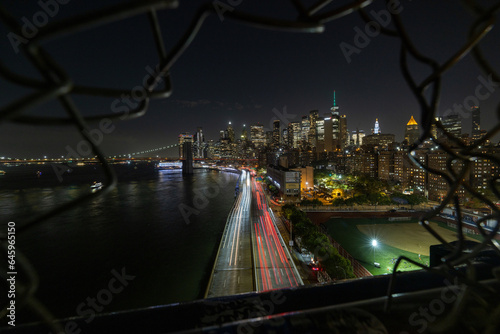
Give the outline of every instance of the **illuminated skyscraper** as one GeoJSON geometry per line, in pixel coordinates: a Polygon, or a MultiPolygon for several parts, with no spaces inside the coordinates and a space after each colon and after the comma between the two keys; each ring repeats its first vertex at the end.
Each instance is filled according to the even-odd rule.
{"type": "Polygon", "coordinates": [[[336,103],[336,92],[334,91],[333,101],[333,105],[331,108],[331,112],[332,118],[331,116],[332,128],[332,141],[333,149],[336,149],[341,146],[340,139],[340,115],[339,108],[336,103]]]}
{"type": "Polygon", "coordinates": [[[351,137],[352,145],[359,146],[361,146],[363,143],[363,138],[365,137],[365,133],[364,130],[355,130],[357,131],[353,131],[351,137]]]}
{"type": "Polygon", "coordinates": [[[480,118],[480,109],[478,106],[474,106],[471,108],[472,124],[472,129],[471,134],[472,136],[472,140],[477,140],[481,138],[480,118]]]}
{"type": "Polygon", "coordinates": [[[333,143],[332,119],[331,115],[327,114],[326,114],[324,118],[324,150],[328,152],[332,152],[334,150],[333,143]]]}
{"type": "MultiPolygon", "coordinates": [[[[179,150],[179,157],[180,159],[184,159],[186,158],[184,155],[184,143],[188,142],[193,143],[193,135],[192,135],[187,132],[179,134],[178,138],[179,150]]],[[[188,152],[192,152],[190,148],[188,152]]]]}
{"type": "Polygon", "coordinates": [[[298,149],[300,147],[301,139],[301,123],[299,122],[290,122],[288,126],[288,134],[289,140],[288,144],[290,148],[298,149]]]}
{"type": "Polygon", "coordinates": [[[340,145],[340,149],[342,149],[349,145],[348,131],[347,126],[347,119],[346,115],[341,115],[340,118],[340,140],[339,138],[340,145]]]}
{"type": "Polygon", "coordinates": [[[316,148],[318,152],[326,150],[325,149],[325,119],[322,117],[316,121],[316,148]]]}
{"type": "Polygon", "coordinates": [[[458,113],[454,114],[452,114],[445,116],[442,118],[442,122],[443,126],[447,132],[457,137],[460,137],[462,132],[461,123],[461,119],[458,113]]]}
{"type": "Polygon", "coordinates": [[[281,145],[284,147],[288,147],[289,144],[288,139],[288,127],[287,129],[286,127],[282,129],[281,141],[281,145]]]}
{"type": "Polygon", "coordinates": [[[206,147],[205,138],[203,132],[202,127],[198,127],[194,138],[193,149],[194,157],[197,158],[205,158],[206,156],[206,147]]]}
{"type": "Polygon", "coordinates": [[[407,141],[408,145],[411,145],[417,141],[419,137],[419,130],[418,125],[412,115],[409,121],[406,126],[405,131],[404,139],[407,141]]]}
{"type": "Polygon", "coordinates": [[[228,138],[231,143],[235,141],[235,137],[234,130],[232,127],[231,122],[230,120],[227,127],[227,134],[228,138]]]}
{"type": "Polygon", "coordinates": [[[310,146],[313,148],[316,147],[316,142],[317,134],[316,127],[316,123],[319,118],[318,110],[311,110],[309,116],[309,124],[310,124],[308,141],[310,146]]]}
{"type": "Polygon", "coordinates": [[[281,137],[280,120],[277,119],[273,121],[272,140],[272,148],[276,149],[280,147],[281,141],[281,137]]]}
{"type": "Polygon", "coordinates": [[[378,117],[375,122],[374,131],[373,129],[373,134],[377,134],[381,133],[380,126],[379,127],[378,117]]]}
{"type": "Polygon", "coordinates": [[[243,124],[243,128],[241,138],[241,140],[246,141],[248,140],[248,132],[245,124],[243,124]]]}
{"type": "MultiPolygon", "coordinates": [[[[431,127],[430,132],[433,138],[438,138],[438,129],[435,123],[432,123],[431,127]]],[[[441,121],[441,117],[438,116],[434,118],[436,123],[441,121]]]]}
{"type": "Polygon", "coordinates": [[[308,116],[303,116],[301,122],[301,146],[304,148],[308,146],[309,142],[310,123],[309,118],[308,116]]]}
{"type": "Polygon", "coordinates": [[[266,138],[263,125],[257,124],[255,125],[251,125],[250,128],[250,135],[251,141],[253,144],[257,149],[262,148],[266,145],[266,138]]]}

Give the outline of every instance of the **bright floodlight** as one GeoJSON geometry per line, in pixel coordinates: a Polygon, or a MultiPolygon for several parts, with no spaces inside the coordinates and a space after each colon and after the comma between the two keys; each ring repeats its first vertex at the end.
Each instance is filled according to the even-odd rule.
{"type": "Polygon", "coordinates": [[[373,247],[376,247],[378,243],[377,240],[373,239],[371,243],[373,247]]]}

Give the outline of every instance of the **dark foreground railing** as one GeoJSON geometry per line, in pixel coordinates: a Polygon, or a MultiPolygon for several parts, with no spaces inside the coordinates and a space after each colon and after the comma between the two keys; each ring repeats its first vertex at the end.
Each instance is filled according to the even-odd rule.
{"type": "MultiPolygon", "coordinates": [[[[377,329],[376,333],[421,333],[437,328],[441,332],[472,332],[478,329],[482,332],[487,325],[497,326],[498,317],[490,319],[500,304],[498,297],[500,282],[494,278],[493,269],[500,264],[500,259],[491,253],[480,256],[473,265],[449,272],[448,276],[427,271],[404,272],[397,275],[393,285],[390,302],[387,294],[392,275],[375,276],[316,286],[304,286],[296,288],[207,299],[196,301],[100,315],[92,319],[82,317],[59,320],[59,324],[69,333],[251,333],[325,333],[338,331],[339,333],[366,332],[377,329]]],[[[7,328],[0,328],[0,332],[9,334],[38,333],[48,334],[50,330],[45,324],[37,323],[7,328]]]]}

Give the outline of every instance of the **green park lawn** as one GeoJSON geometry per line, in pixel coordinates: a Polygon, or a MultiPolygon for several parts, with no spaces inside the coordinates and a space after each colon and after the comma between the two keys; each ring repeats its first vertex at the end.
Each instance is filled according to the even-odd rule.
{"type": "MultiPolygon", "coordinates": [[[[328,232],[337,242],[369,271],[375,275],[392,273],[395,261],[399,256],[405,256],[424,265],[429,265],[429,256],[425,256],[421,254],[419,260],[419,254],[407,251],[391,246],[384,242],[381,238],[377,238],[376,232],[369,236],[361,232],[356,225],[376,225],[396,224],[400,227],[405,227],[404,224],[416,224],[418,220],[390,222],[386,219],[370,219],[366,218],[358,219],[352,219],[334,218],[325,223],[328,232]],[[370,243],[376,237],[378,246],[374,248],[370,243]],[[373,264],[375,262],[380,263],[380,268],[376,268],[373,264]]],[[[404,261],[399,265],[398,270],[403,271],[416,270],[421,268],[408,262],[404,261]]],[[[397,240],[400,242],[405,242],[405,240],[397,240]]],[[[407,238],[411,238],[410,234],[407,238]]]]}

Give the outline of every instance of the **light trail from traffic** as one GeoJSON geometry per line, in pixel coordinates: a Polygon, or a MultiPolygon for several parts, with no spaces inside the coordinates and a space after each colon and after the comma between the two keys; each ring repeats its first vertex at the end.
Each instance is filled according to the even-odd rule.
{"type": "Polygon", "coordinates": [[[294,287],[303,284],[286,246],[274,223],[274,216],[267,203],[266,197],[260,184],[255,181],[248,171],[243,170],[239,184],[240,191],[230,214],[224,231],[209,285],[205,297],[232,295],[238,293],[254,291],[265,291],[282,288],[294,287]]]}
{"type": "Polygon", "coordinates": [[[261,184],[252,179],[252,197],[253,201],[252,210],[252,244],[254,248],[254,267],[257,291],[264,291],[281,288],[294,287],[303,284],[287,249],[282,238],[278,235],[274,221],[274,215],[271,216],[269,207],[267,203],[266,197],[262,189],[261,184]]]}
{"type": "Polygon", "coordinates": [[[251,201],[252,200],[251,191],[250,176],[248,172],[242,171],[239,187],[240,191],[237,197],[232,210],[229,215],[224,231],[211,278],[205,296],[207,297],[222,296],[254,291],[252,256],[250,217],[251,201]]]}

